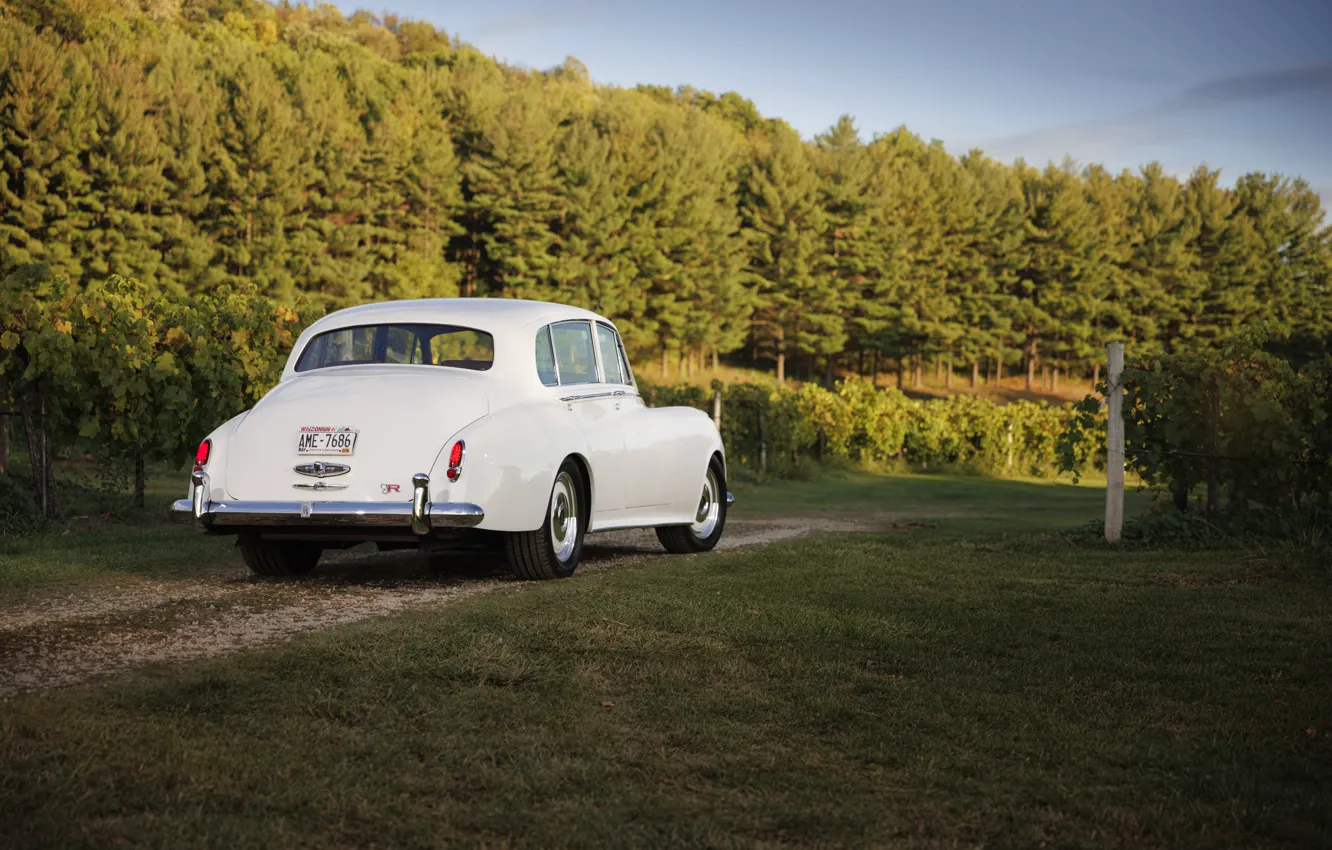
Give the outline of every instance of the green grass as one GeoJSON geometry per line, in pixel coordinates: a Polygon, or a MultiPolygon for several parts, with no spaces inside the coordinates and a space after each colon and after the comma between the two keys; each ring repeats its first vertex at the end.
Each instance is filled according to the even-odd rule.
{"type": "Polygon", "coordinates": [[[1062,846],[1325,847],[1332,843],[1332,591],[1325,577],[1242,553],[1119,552],[1071,547],[1039,532],[1096,516],[1100,490],[1018,482],[854,476],[744,491],[742,516],[811,513],[934,517],[934,526],[883,534],[837,534],[759,549],[647,561],[310,636],[282,648],[151,671],[114,686],[28,696],[0,707],[0,831],[9,846],[494,846],[1062,846]]]}
{"type": "MultiPolygon", "coordinates": [[[[41,593],[62,592],[141,579],[190,577],[202,570],[235,565],[231,551],[235,539],[199,535],[187,524],[167,520],[170,503],[186,495],[188,471],[163,469],[148,479],[144,509],[135,509],[128,495],[99,493],[94,489],[91,471],[70,463],[61,467],[60,497],[66,518],[41,533],[0,537],[0,604],[16,604],[41,593]]],[[[24,469],[24,464],[14,463],[14,469],[24,469]]]]}
{"type": "MultiPolygon", "coordinates": [[[[754,487],[737,488],[737,517],[806,515],[897,520],[930,520],[955,533],[1020,533],[1057,530],[1081,525],[1104,516],[1105,496],[1104,479],[1087,478],[1080,484],[1071,484],[1067,476],[1058,480],[1009,480],[938,474],[880,475],[861,472],[822,475],[809,482],[773,482],[754,487]]],[[[1126,513],[1131,516],[1148,505],[1149,496],[1132,488],[1126,494],[1126,513]]]]}

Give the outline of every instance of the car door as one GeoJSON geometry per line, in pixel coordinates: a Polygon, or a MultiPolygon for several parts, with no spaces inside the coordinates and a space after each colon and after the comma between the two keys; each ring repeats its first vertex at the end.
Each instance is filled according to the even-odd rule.
{"type": "Polygon", "coordinates": [[[621,407],[624,396],[624,386],[605,382],[594,339],[593,323],[581,320],[552,323],[550,330],[561,400],[576,417],[588,445],[588,462],[593,479],[592,494],[592,525],[612,519],[625,507],[624,497],[629,471],[625,463],[625,439],[621,407]]]}
{"type": "Polygon", "coordinates": [[[623,464],[626,471],[624,503],[627,513],[642,513],[636,509],[656,507],[670,502],[664,484],[671,476],[667,466],[671,461],[671,453],[662,450],[668,443],[667,423],[651,415],[637,391],[623,346],[616,331],[608,324],[598,323],[596,327],[598,350],[607,384],[624,392],[616,406],[621,418],[625,443],[623,464]]]}

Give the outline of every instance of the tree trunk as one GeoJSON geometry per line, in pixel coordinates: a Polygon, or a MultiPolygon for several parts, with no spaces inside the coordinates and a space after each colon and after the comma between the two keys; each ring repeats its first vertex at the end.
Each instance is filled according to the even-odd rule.
{"type": "Polygon", "coordinates": [[[1035,338],[1031,338],[1028,343],[1028,347],[1026,357],[1026,368],[1025,391],[1031,392],[1034,381],[1037,355],[1035,338]]]}
{"type": "Polygon", "coordinates": [[[920,354],[916,354],[914,368],[914,388],[918,390],[921,389],[923,381],[923,356],[920,354]]]}
{"type": "Polygon", "coordinates": [[[834,378],[835,354],[828,354],[825,358],[825,363],[824,384],[827,389],[832,390],[834,386],[834,378]]]}
{"type": "Polygon", "coordinates": [[[947,389],[951,390],[953,385],[953,376],[954,371],[952,363],[950,359],[945,365],[945,385],[947,389]]]}
{"type": "Polygon", "coordinates": [[[940,357],[935,357],[935,373],[936,382],[942,378],[943,374],[943,359],[940,357]]]}
{"type": "Polygon", "coordinates": [[[1094,393],[1099,383],[1100,373],[1100,366],[1099,362],[1095,362],[1093,370],[1092,383],[1091,388],[1094,393]]]}
{"type": "Polygon", "coordinates": [[[784,329],[778,328],[776,333],[777,351],[776,357],[777,377],[779,384],[784,384],[785,380],[786,362],[786,357],[784,347],[784,329]]]}
{"type": "Polygon", "coordinates": [[[1002,387],[1003,375],[1003,360],[1001,356],[996,356],[995,361],[995,380],[996,386],[1002,387]]]}
{"type": "Polygon", "coordinates": [[[973,357],[971,375],[971,388],[974,389],[978,386],[979,378],[979,358],[973,357]]]}
{"type": "Polygon", "coordinates": [[[1053,366],[1052,370],[1051,385],[1051,392],[1057,395],[1058,391],[1059,369],[1059,364],[1056,362],[1053,366]]]}
{"type": "Polygon", "coordinates": [[[719,354],[715,348],[712,352],[712,370],[715,372],[719,370],[719,354]]]}
{"type": "Polygon", "coordinates": [[[864,377],[865,371],[865,350],[862,348],[858,350],[857,359],[857,365],[856,374],[860,377],[864,377]]]}
{"type": "Polygon", "coordinates": [[[146,476],[145,471],[145,461],[143,455],[139,455],[135,457],[134,480],[134,507],[142,509],[145,505],[146,476]]]}
{"type": "Polygon", "coordinates": [[[661,376],[664,380],[668,377],[669,367],[669,353],[667,348],[663,347],[661,354],[661,376]]]}
{"type": "Polygon", "coordinates": [[[905,367],[904,360],[900,355],[896,359],[896,388],[900,391],[904,389],[904,371],[905,367]]]}
{"type": "Polygon", "coordinates": [[[1207,460],[1206,485],[1206,510],[1209,515],[1215,515],[1219,512],[1220,498],[1220,462],[1217,457],[1219,450],[1219,434],[1221,411],[1220,388],[1214,383],[1208,390],[1207,435],[1207,452],[1209,456],[1207,460]]]}
{"type": "Polygon", "coordinates": [[[20,411],[24,426],[28,447],[34,499],[45,519],[57,518],[60,513],[54,478],[53,463],[53,449],[48,428],[46,402],[38,392],[30,391],[20,400],[20,411]]]}
{"type": "Polygon", "coordinates": [[[878,386],[879,366],[879,352],[877,348],[872,351],[872,383],[876,390],[878,386]]]}

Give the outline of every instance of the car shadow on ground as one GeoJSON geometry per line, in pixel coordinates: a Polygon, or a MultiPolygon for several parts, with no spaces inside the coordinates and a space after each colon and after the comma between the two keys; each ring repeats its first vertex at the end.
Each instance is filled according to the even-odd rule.
{"type": "MultiPolygon", "coordinates": [[[[296,581],[324,587],[353,586],[370,588],[447,586],[469,581],[492,580],[509,580],[513,577],[502,551],[490,550],[437,551],[428,553],[412,549],[380,552],[371,544],[363,544],[350,549],[326,552],[313,573],[296,581]]],[[[589,535],[583,545],[582,568],[600,566],[619,559],[657,556],[666,554],[650,531],[646,533],[618,532],[589,535]]],[[[235,581],[255,584],[293,581],[252,575],[247,572],[235,581]]]]}

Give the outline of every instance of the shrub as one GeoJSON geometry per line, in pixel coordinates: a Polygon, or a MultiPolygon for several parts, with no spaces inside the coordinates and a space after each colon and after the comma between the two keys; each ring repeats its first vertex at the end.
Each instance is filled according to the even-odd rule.
{"type": "MultiPolygon", "coordinates": [[[[810,383],[793,389],[748,383],[714,386],[723,396],[722,435],[730,461],[757,470],[762,464],[769,475],[789,476],[799,469],[799,459],[810,454],[877,467],[902,463],[922,468],[961,468],[992,475],[1053,475],[1059,471],[1064,448],[1059,440],[1079,413],[1070,406],[1058,407],[1028,402],[1000,404],[969,395],[922,401],[913,400],[896,389],[878,389],[865,379],[853,378],[840,383],[834,392],[810,383]]],[[[660,386],[640,381],[640,390],[651,406],[686,405],[710,412],[712,393],[696,386],[660,386]]],[[[1090,439],[1071,453],[1078,469],[1089,466],[1098,444],[1090,439]]]]}

